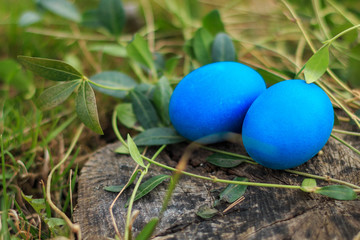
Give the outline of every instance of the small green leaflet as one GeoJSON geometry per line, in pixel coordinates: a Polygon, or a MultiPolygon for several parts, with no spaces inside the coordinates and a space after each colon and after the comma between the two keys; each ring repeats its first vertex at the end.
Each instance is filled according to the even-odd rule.
{"type": "MultiPolygon", "coordinates": [[[[234,202],[242,196],[245,192],[248,186],[244,185],[230,184],[219,194],[220,200],[223,200],[229,203],[233,203],[234,202]]],[[[243,177],[236,177],[232,180],[235,181],[239,181],[248,182],[248,179],[243,177]]]]}
{"type": "Polygon", "coordinates": [[[70,65],[62,61],[55,60],[49,59],[32,57],[24,56],[18,56],[19,62],[27,68],[40,76],[50,80],[59,81],[69,81],[73,80],[82,79],[83,75],[70,65]]]}
{"type": "Polygon", "coordinates": [[[155,70],[155,64],[153,58],[153,56],[149,49],[148,43],[147,42],[141,35],[137,34],[135,34],[134,39],[130,42],[126,48],[128,57],[143,65],[144,66],[153,71],[155,70]]]}
{"type": "Polygon", "coordinates": [[[125,12],[121,0],[101,0],[98,7],[98,18],[101,25],[105,27],[110,33],[116,36],[120,35],[120,34],[124,27],[125,23],[125,12]]]}
{"type": "MultiPolygon", "coordinates": [[[[170,178],[170,176],[161,174],[162,175],[159,175],[152,177],[146,181],[141,184],[138,189],[137,193],[136,193],[134,201],[136,201],[138,200],[149,193],[160,184],[165,180],[170,178]]],[[[125,207],[127,207],[129,203],[129,200],[128,200],[125,207]]]]}
{"type": "Polygon", "coordinates": [[[90,80],[94,82],[111,88],[116,88],[114,89],[109,89],[101,87],[95,86],[97,85],[91,84],[91,85],[95,90],[108,95],[119,98],[123,98],[127,95],[128,91],[134,88],[137,84],[134,79],[123,73],[116,71],[105,71],[100,73],[99,73],[91,77],[90,80]]]}
{"type": "Polygon", "coordinates": [[[170,98],[172,94],[172,89],[167,78],[163,76],[160,79],[156,84],[153,96],[153,101],[155,105],[157,111],[162,121],[166,126],[170,126],[170,121],[169,112],[168,110],[169,106],[170,98]]]}
{"type": "Polygon", "coordinates": [[[301,190],[305,192],[315,192],[317,188],[317,184],[315,179],[307,178],[305,179],[304,179],[301,185],[301,190]]]}
{"type": "MultiPolygon", "coordinates": [[[[98,15],[98,9],[91,9],[84,11],[82,14],[82,18],[81,25],[86,27],[88,28],[97,29],[101,27],[102,25],[100,22],[98,15]]],[[[91,45],[88,46],[88,47],[91,52],[93,50],[91,45]]]]}
{"type": "Polygon", "coordinates": [[[146,240],[150,239],[159,221],[159,218],[155,217],[150,220],[136,237],[136,240],[146,240]]]}
{"type": "Polygon", "coordinates": [[[150,101],[145,95],[140,92],[136,90],[131,90],[129,96],[130,94],[131,104],[132,102],[133,111],[137,119],[143,128],[146,129],[157,127],[159,126],[159,121],[160,121],[156,111],[154,107],[150,101]]]}
{"type": "Polygon", "coordinates": [[[236,59],[236,55],[235,48],[231,39],[227,34],[223,33],[218,33],[216,36],[212,45],[212,50],[211,55],[212,53],[212,59],[214,62],[227,61],[235,61],[236,59]]]}
{"type": "Polygon", "coordinates": [[[214,153],[206,158],[206,161],[214,165],[219,167],[230,168],[235,167],[239,165],[244,162],[244,160],[240,158],[220,153],[214,153]]]}
{"type": "Polygon", "coordinates": [[[357,196],[356,192],[351,188],[347,186],[341,185],[332,185],[328,186],[322,187],[316,190],[315,193],[316,193],[327,196],[334,199],[341,200],[354,200],[358,197],[357,196]]]}
{"type": "Polygon", "coordinates": [[[21,190],[21,194],[23,198],[27,201],[38,214],[41,214],[41,211],[46,208],[45,200],[43,199],[33,199],[32,196],[29,196],[25,195],[21,190]]]}
{"type": "Polygon", "coordinates": [[[319,50],[309,59],[305,65],[304,73],[306,82],[308,83],[312,83],[318,80],[326,71],[328,67],[329,63],[329,44],[326,44],[319,50]]]}
{"type": "Polygon", "coordinates": [[[38,22],[42,19],[42,17],[39,13],[32,11],[25,11],[20,17],[18,21],[19,26],[24,27],[26,27],[38,22]]]}
{"type": "Polygon", "coordinates": [[[131,103],[120,103],[122,104],[118,104],[115,109],[117,116],[118,119],[121,123],[122,124],[128,128],[132,128],[135,126],[136,122],[136,117],[133,111],[131,103]]]}
{"type": "Polygon", "coordinates": [[[134,161],[142,167],[146,168],[145,167],[142,157],[135,143],[129,134],[127,136],[127,140],[129,151],[130,154],[134,161]]]}
{"type": "MultiPolygon", "coordinates": [[[[122,185],[113,185],[104,187],[103,189],[107,191],[112,192],[118,193],[123,189],[125,185],[124,184],[122,185]]],[[[137,170],[131,177],[127,185],[126,184],[126,188],[128,187],[133,183],[137,176],[139,172],[139,170],[137,170]]]]}
{"type": "Polygon", "coordinates": [[[272,85],[285,80],[285,79],[265,69],[261,69],[259,68],[255,70],[262,76],[266,83],[266,84],[271,85],[272,85]]]}
{"type": "Polygon", "coordinates": [[[51,87],[43,91],[40,95],[37,100],[37,106],[43,110],[46,110],[54,107],[60,104],[66,100],[81,82],[80,80],[72,80],[74,81],[64,82],[59,84],[51,87]]]}
{"type": "Polygon", "coordinates": [[[196,31],[193,41],[193,49],[195,54],[196,60],[198,60],[203,66],[212,62],[212,56],[211,58],[210,48],[213,41],[213,37],[206,29],[202,28],[201,28],[196,31]]]}
{"type": "Polygon", "coordinates": [[[76,22],[80,22],[81,18],[81,16],[74,4],[66,0],[38,0],[41,6],[53,13],[57,15],[65,18],[72,21],[76,22]]]}
{"type": "Polygon", "coordinates": [[[201,205],[196,213],[198,216],[204,219],[209,219],[215,216],[218,212],[218,210],[214,208],[212,208],[207,205],[202,205],[202,207],[201,205]]]}
{"type": "Polygon", "coordinates": [[[225,32],[225,28],[220,15],[219,11],[216,9],[207,14],[203,19],[202,23],[204,28],[208,31],[214,36],[219,33],[221,32],[225,32]]]}
{"type": "Polygon", "coordinates": [[[169,144],[173,144],[185,141],[185,139],[177,133],[175,129],[171,128],[161,127],[157,128],[151,128],[146,130],[138,135],[134,138],[135,143],[139,146],[151,146],[169,144]]]}
{"type": "Polygon", "coordinates": [[[102,128],[101,127],[99,121],[96,102],[95,95],[93,90],[88,82],[83,81],[81,84],[76,97],[76,112],[80,120],[88,127],[95,132],[99,134],[103,134],[102,128]]]}

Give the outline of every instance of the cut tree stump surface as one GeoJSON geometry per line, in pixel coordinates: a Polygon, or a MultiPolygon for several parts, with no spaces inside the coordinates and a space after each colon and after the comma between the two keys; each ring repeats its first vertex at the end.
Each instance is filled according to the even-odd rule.
{"type": "MultiPolygon", "coordinates": [[[[360,233],[360,201],[338,201],[316,194],[310,194],[298,190],[258,187],[248,187],[245,195],[245,200],[225,214],[220,214],[208,220],[202,219],[195,214],[201,205],[211,206],[218,197],[219,193],[226,185],[218,183],[213,183],[183,175],[173,194],[172,199],[155,232],[155,239],[353,239],[360,233]]],[[[109,208],[117,194],[103,190],[105,186],[126,184],[135,167],[134,161],[129,156],[113,153],[120,144],[115,142],[97,151],[85,165],[82,170],[79,180],[79,190],[78,203],[74,213],[74,221],[80,224],[84,239],[104,239],[115,238],[115,230],[110,216],[109,208]]],[[[304,177],[285,172],[268,169],[261,166],[244,163],[235,168],[228,169],[216,167],[206,162],[205,158],[213,153],[207,150],[199,149],[192,154],[186,171],[206,176],[213,176],[230,180],[237,176],[246,177],[253,182],[300,185],[304,177]]],[[[320,154],[294,170],[341,179],[359,185],[360,181],[360,158],[350,150],[331,138],[320,154]]],[[[158,216],[167,187],[168,181],[144,197],[134,203],[133,210],[141,211],[133,224],[133,231],[135,236],[151,218],[158,216]]],[[[156,161],[175,167],[187,144],[168,145],[156,161]]],[[[132,191],[131,186],[118,199],[113,209],[115,219],[120,232],[123,234],[127,210],[124,206],[132,191]]],[[[212,147],[238,153],[243,153],[242,145],[227,143],[212,145],[212,147]]],[[[172,174],[172,172],[152,165],[144,180],[159,174],[172,174]]],[[[223,202],[215,208],[221,211],[230,204],[223,202]]],[[[146,153],[150,158],[157,148],[150,148],[146,153]]],[[[319,186],[331,184],[317,179],[319,186]]]]}

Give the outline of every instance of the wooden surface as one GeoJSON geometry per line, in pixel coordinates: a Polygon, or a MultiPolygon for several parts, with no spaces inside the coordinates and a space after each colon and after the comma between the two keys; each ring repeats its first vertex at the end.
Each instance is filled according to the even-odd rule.
{"type": "MultiPolygon", "coordinates": [[[[157,228],[155,239],[353,239],[360,231],[360,201],[339,201],[315,194],[310,194],[297,190],[291,190],[275,188],[249,187],[245,194],[245,200],[224,215],[218,215],[209,220],[204,220],[196,216],[196,211],[204,204],[211,205],[225,185],[182,176],[179,184],[176,188],[169,206],[157,228]]],[[[112,151],[120,145],[116,143],[101,149],[95,154],[91,158],[82,169],[79,181],[79,193],[78,204],[74,213],[74,221],[80,224],[84,239],[100,239],[115,238],[115,233],[108,208],[117,194],[103,190],[104,186],[125,184],[135,167],[133,160],[128,156],[116,154],[112,151]]],[[[324,148],[323,152],[295,170],[321,175],[325,175],[354,183],[360,185],[360,159],[351,151],[331,138],[324,148]]],[[[205,162],[205,158],[212,153],[205,150],[197,150],[191,157],[187,171],[206,176],[215,176],[219,178],[232,179],[236,176],[247,177],[251,181],[284,184],[301,184],[304,177],[249,164],[244,164],[232,169],[217,168],[205,162]]],[[[133,229],[135,234],[152,218],[157,216],[166,190],[167,183],[161,185],[148,195],[134,203],[134,209],[141,212],[134,222],[133,229]]],[[[130,196],[132,188],[128,188],[115,204],[114,211],[117,225],[122,234],[125,223],[126,213],[125,203],[130,196]]],[[[157,160],[174,167],[182,154],[186,145],[182,144],[168,146],[157,160]]],[[[212,146],[219,149],[240,153],[244,150],[240,145],[225,143],[212,146]]],[[[172,174],[168,171],[153,165],[145,179],[158,174],[172,174]]],[[[221,211],[227,207],[228,203],[222,203],[217,208],[221,211]]],[[[147,155],[151,156],[156,149],[150,149],[147,155]]],[[[327,185],[328,183],[318,180],[318,185],[327,185]]]]}

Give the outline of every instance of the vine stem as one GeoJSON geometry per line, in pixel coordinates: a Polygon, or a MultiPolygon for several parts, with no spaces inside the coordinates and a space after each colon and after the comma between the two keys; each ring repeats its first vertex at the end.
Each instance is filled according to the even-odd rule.
{"type": "Polygon", "coordinates": [[[126,87],[114,87],[108,86],[101,84],[95,82],[84,76],[85,81],[87,81],[94,85],[98,87],[100,87],[104,89],[114,90],[129,91],[133,89],[134,88],[126,87]]]}
{"type": "Polygon", "coordinates": [[[360,133],[356,132],[347,131],[338,129],[333,129],[332,131],[337,133],[349,135],[356,136],[360,136],[360,133]]]}
{"type": "Polygon", "coordinates": [[[347,33],[355,29],[360,28],[360,24],[356,24],[358,25],[354,25],[353,27],[348,28],[345,30],[341,32],[332,38],[324,42],[326,44],[330,44],[338,38],[347,33]]]}
{"type": "Polygon", "coordinates": [[[52,209],[64,219],[66,223],[71,229],[73,232],[77,234],[77,238],[81,240],[81,230],[79,225],[77,224],[72,223],[70,219],[52,202],[51,197],[51,185],[52,177],[54,173],[59,167],[63,165],[66,160],[67,160],[74,148],[84,128],[84,124],[81,124],[77,131],[76,132],[68,150],[65,155],[61,160],[51,171],[48,176],[46,188],[46,199],[52,209]]]}
{"type": "Polygon", "coordinates": [[[360,155],[360,151],[347,142],[333,134],[331,134],[331,138],[332,137],[346,146],[350,149],[354,151],[355,152],[360,155]]]}

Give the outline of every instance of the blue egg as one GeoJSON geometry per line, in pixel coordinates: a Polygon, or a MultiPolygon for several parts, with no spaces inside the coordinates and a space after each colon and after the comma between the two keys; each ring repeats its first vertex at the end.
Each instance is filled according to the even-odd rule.
{"type": "Polygon", "coordinates": [[[235,62],[218,62],[203,66],[193,71],[182,79],[175,89],[170,99],[169,110],[170,119],[175,129],[184,137],[192,141],[196,141],[202,143],[212,143],[222,141],[226,138],[227,133],[231,132],[240,133],[243,120],[247,111],[251,104],[266,88],[265,83],[261,75],[251,68],[243,64],[235,62]]]}
{"type": "Polygon", "coordinates": [[[249,109],[243,123],[242,132],[243,143],[248,154],[258,163],[266,167],[274,169],[286,169],[298,166],[306,162],[319,152],[326,143],[332,131],[334,120],[334,111],[330,100],[325,92],[315,84],[308,84],[303,80],[288,80],[275,84],[269,88],[255,100],[249,109]]]}

